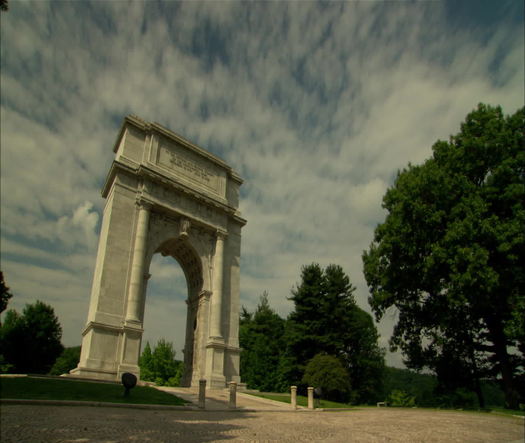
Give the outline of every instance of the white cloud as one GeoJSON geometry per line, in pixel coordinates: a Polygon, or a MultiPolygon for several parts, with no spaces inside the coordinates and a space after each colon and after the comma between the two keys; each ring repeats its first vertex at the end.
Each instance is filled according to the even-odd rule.
{"type": "Polygon", "coordinates": [[[86,201],[83,204],[76,208],[71,216],[66,215],[59,218],[57,222],[57,237],[64,243],[74,243],[84,244],[90,246],[96,244],[97,237],[95,229],[96,229],[99,217],[98,213],[93,210],[93,203],[86,201]]]}

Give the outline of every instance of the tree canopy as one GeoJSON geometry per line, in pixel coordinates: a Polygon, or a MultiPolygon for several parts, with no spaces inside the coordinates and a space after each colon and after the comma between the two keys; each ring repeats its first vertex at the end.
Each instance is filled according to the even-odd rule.
{"type": "Polygon", "coordinates": [[[154,382],[159,385],[174,386],[179,386],[182,376],[184,368],[183,362],[175,360],[176,351],[173,348],[173,344],[163,339],[159,339],[152,352],[149,342],[147,342],[139,359],[139,365],[141,373],[140,377],[142,380],[154,382]]]}
{"type": "Polygon", "coordinates": [[[302,381],[309,386],[320,388],[322,397],[328,399],[336,401],[346,401],[351,390],[350,379],[348,372],[339,359],[328,354],[320,353],[313,357],[306,366],[302,381]]]}
{"type": "Polygon", "coordinates": [[[26,305],[21,316],[16,310],[9,310],[6,314],[0,333],[1,344],[0,353],[11,367],[9,372],[47,374],[57,358],[64,351],[61,343],[62,329],[52,307],[38,300],[36,303],[26,305]]]}
{"type": "Polygon", "coordinates": [[[4,276],[2,271],[0,271],[0,313],[2,313],[7,307],[8,302],[11,297],[12,299],[12,295],[9,291],[9,288],[6,284],[4,280],[4,276]]]}
{"type": "Polygon", "coordinates": [[[519,375],[524,371],[525,333],[525,274],[523,266],[525,262],[525,167],[524,130],[525,108],[518,110],[514,115],[504,116],[501,108],[480,104],[462,123],[460,132],[448,140],[434,143],[432,157],[419,166],[410,165],[398,174],[394,184],[383,197],[383,207],[388,211],[385,221],[376,228],[373,242],[363,256],[365,277],[370,289],[369,302],[378,320],[391,307],[397,308],[398,320],[390,343],[393,349],[401,347],[409,367],[419,369],[427,367],[435,371],[442,386],[467,387],[479,392],[479,379],[490,374],[500,376],[504,386],[507,407],[518,407],[519,375]]]}
{"type": "Polygon", "coordinates": [[[243,380],[249,388],[258,389],[262,391],[270,391],[278,389],[279,371],[279,363],[284,344],[284,333],[285,321],[270,307],[266,290],[260,297],[260,301],[254,313],[250,313],[244,309],[241,315],[239,337],[242,350],[240,357],[240,369],[243,380]]]}
{"type": "Polygon", "coordinates": [[[322,353],[338,357],[350,375],[350,384],[354,387],[351,399],[355,402],[375,402],[381,392],[382,371],[384,366],[384,354],[378,345],[378,335],[371,316],[356,305],[353,294],[355,288],[340,266],[332,264],[323,269],[317,263],[302,267],[300,284],[291,292],[295,308],[289,316],[285,333],[286,351],[284,358],[283,378],[289,383],[300,384],[308,362],[316,355],[322,353]]]}
{"type": "Polygon", "coordinates": [[[73,347],[68,347],[64,349],[53,365],[49,373],[51,375],[57,375],[68,374],[70,370],[75,369],[78,365],[80,358],[81,350],[81,346],[77,346],[73,347]]]}

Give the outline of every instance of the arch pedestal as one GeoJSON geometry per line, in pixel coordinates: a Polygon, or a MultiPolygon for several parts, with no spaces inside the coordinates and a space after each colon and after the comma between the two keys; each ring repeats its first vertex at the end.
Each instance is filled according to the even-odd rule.
{"type": "Polygon", "coordinates": [[[185,370],[183,385],[196,387],[201,379],[206,379],[208,388],[224,388],[230,381],[240,382],[239,365],[239,271],[241,229],[246,222],[238,212],[240,177],[221,160],[157,124],[145,122],[130,115],[124,121],[114,147],[115,157],[102,192],[106,199],[87,321],[83,334],[81,357],[78,367],[71,371],[72,375],[96,379],[119,380],[122,373],[130,372],[140,377],[138,362],[141,346],[149,267],[154,253],[171,256],[178,261],[186,277],[188,288],[186,334],[184,354],[185,370]]]}

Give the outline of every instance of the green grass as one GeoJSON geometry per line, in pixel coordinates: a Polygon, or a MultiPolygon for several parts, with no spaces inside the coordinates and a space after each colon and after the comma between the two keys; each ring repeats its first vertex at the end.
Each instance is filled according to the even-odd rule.
{"type": "MultiPolygon", "coordinates": [[[[249,392],[249,394],[263,398],[282,402],[290,404],[291,402],[291,395],[283,393],[284,394],[276,393],[257,393],[249,392]]],[[[351,408],[352,406],[348,404],[341,403],[325,400],[320,400],[319,404],[314,400],[314,404],[316,408],[351,408]]],[[[297,405],[307,407],[308,402],[307,397],[298,395],[297,398],[297,405]]]]}
{"type": "Polygon", "coordinates": [[[123,397],[124,391],[123,386],[118,384],[77,381],[64,379],[50,379],[26,377],[14,378],[0,377],[0,398],[19,399],[58,400],[90,401],[116,403],[174,405],[184,405],[185,401],[175,396],[150,387],[135,386],[128,397],[123,397]]]}
{"type": "MultiPolygon", "coordinates": [[[[480,414],[492,413],[504,415],[512,415],[525,416],[525,411],[519,410],[512,410],[501,408],[490,408],[485,411],[479,410],[467,410],[438,408],[432,407],[434,408],[417,407],[417,409],[429,409],[437,411],[447,411],[471,413],[482,413],[480,414]]],[[[282,402],[290,404],[291,402],[291,395],[284,393],[263,393],[247,392],[248,394],[268,399],[282,402]]],[[[320,405],[315,404],[315,407],[324,408],[376,408],[376,406],[366,405],[359,405],[359,406],[341,403],[325,400],[321,400],[320,405]]],[[[307,397],[297,395],[297,405],[307,407],[307,397]]]]}
{"type": "Polygon", "coordinates": [[[510,415],[525,416],[525,410],[517,410],[501,408],[497,407],[499,408],[491,408],[491,412],[494,413],[499,414],[510,415]]]}

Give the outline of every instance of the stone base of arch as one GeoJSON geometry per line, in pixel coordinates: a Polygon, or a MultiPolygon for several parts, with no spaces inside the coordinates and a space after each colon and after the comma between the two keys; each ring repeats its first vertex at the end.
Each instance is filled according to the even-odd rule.
{"type": "MultiPolygon", "coordinates": [[[[143,329],[137,325],[128,325],[121,327],[112,327],[108,325],[91,322],[83,333],[83,355],[88,356],[79,362],[78,367],[70,371],[70,375],[75,377],[98,380],[119,381],[123,373],[129,372],[135,374],[140,380],[140,369],[137,363],[143,329]]],[[[233,381],[241,385],[240,377],[238,372],[239,364],[240,348],[226,345],[223,340],[213,338],[206,346],[205,371],[199,374],[195,370],[189,377],[186,386],[198,387],[201,379],[206,379],[208,389],[221,389],[227,387],[228,383],[233,381]]]]}

